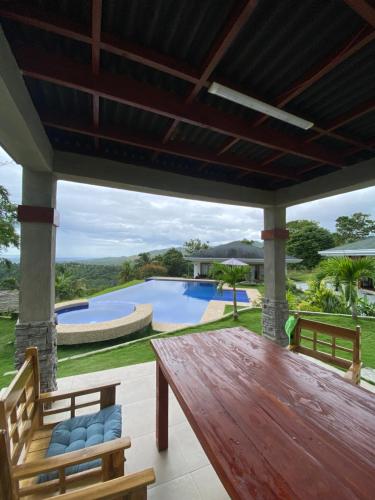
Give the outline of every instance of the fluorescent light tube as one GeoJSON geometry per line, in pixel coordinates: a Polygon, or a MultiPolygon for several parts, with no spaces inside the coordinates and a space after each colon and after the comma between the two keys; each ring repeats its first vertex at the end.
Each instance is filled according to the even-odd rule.
{"type": "Polygon", "coordinates": [[[214,81],[209,87],[208,92],[247,107],[264,114],[306,130],[313,127],[314,123],[303,119],[264,102],[241,93],[214,81]]]}

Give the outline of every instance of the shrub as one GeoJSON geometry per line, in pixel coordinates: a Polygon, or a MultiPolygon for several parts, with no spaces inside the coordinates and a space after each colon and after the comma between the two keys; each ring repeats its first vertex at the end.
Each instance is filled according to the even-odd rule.
{"type": "Polygon", "coordinates": [[[146,264],[139,268],[138,273],[140,278],[148,278],[154,276],[166,276],[168,273],[167,268],[159,264],[158,264],[148,263],[150,264],[146,264]]]}

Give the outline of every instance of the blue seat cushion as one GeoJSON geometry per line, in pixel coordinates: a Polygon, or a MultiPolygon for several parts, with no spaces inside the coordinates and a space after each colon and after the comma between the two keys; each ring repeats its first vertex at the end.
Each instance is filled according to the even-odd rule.
{"type": "MultiPolygon", "coordinates": [[[[49,446],[46,455],[47,458],[82,449],[121,437],[121,405],[111,405],[95,413],[71,418],[61,422],[53,429],[49,446]]],[[[68,475],[84,471],[101,465],[101,459],[97,459],[65,468],[65,474],[68,475]]],[[[57,470],[39,475],[39,483],[58,478],[57,470]]]]}

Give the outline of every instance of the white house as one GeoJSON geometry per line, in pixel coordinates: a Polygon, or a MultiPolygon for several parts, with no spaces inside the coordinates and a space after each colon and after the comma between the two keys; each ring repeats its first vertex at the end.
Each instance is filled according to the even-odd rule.
{"type": "MultiPolygon", "coordinates": [[[[263,281],[264,273],[264,254],[263,243],[255,241],[252,242],[244,240],[245,241],[236,241],[201,250],[191,255],[185,257],[186,260],[193,262],[194,266],[193,277],[205,277],[209,275],[210,266],[215,262],[222,262],[231,258],[236,258],[250,265],[251,267],[249,280],[253,282],[263,281]]],[[[302,260],[290,256],[286,256],[286,264],[293,263],[298,263],[302,260]]]]}

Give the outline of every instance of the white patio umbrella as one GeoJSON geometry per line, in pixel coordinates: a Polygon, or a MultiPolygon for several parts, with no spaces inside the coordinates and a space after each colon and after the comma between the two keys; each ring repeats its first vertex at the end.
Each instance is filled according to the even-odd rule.
{"type": "Polygon", "coordinates": [[[232,266],[245,266],[249,265],[245,263],[238,259],[236,259],[232,258],[222,262],[222,264],[232,266]]]}

